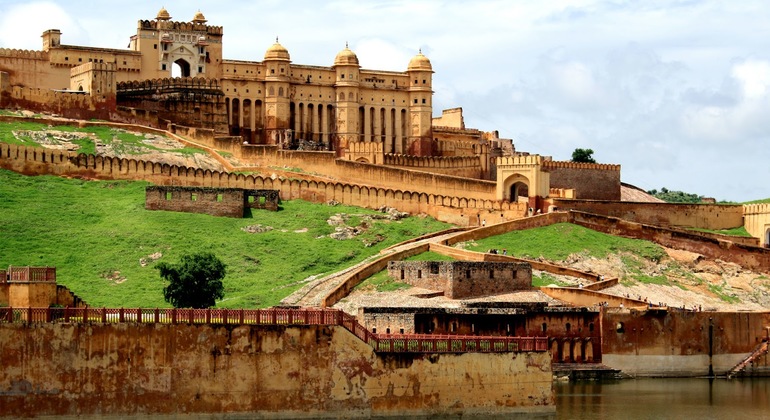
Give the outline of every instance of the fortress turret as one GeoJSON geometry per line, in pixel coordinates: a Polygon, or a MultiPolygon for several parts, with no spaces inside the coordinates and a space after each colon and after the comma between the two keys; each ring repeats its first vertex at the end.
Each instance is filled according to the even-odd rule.
{"type": "Polygon", "coordinates": [[[280,44],[276,37],[276,42],[267,49],[263,62],[265,69],[265,88],[266,92],[265,99],[265,127],[268,144],[280,144],[291,143],[292,139],[290,120],[291,115],[290,102],[290,76],[289,72],[290,58],[288,50],[280,44]]]}
{"type": "Polygon", "coordinates": [[[408,142],[408,154],[419,156],[432,156],[432,66],[429,59],[420,52],[410,60],[407,70],[410,79],[409,86],[409,104],[410,122],[408,142]]]}
{"type": "Polygon", "coordinates": [[[49,29],[44,32],[41,36],[43,43],[43,51],[48,51],[52,48],[58,48],[61,44],[61,31],[57,29],[49,29]]]}
{"type": "Polygon", "coordinates": [[[359,141],[360,125],[358,108],[359,108],[360,65],[356,55],[346,44],[345,48],[336,55],[334,62],[334,68],[336,72],[336,80],[335,87],[337,107],[337,116],[336,129],[337,137],[334,148],[339,156],[344,152],[350,142],[359,141]]]}

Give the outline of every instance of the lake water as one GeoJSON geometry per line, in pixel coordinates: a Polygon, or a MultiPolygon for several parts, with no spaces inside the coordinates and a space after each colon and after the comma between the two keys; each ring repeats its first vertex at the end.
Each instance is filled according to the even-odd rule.
{"type": "Polygon", "coordinates": [[[676,419],[680,420],[727,419],[770,419],[770,378],[753,379],[714,380],[704,379],[645,379],[586,382],[559,382],[554,384],[557,409],[556,419],[676,419]]]}

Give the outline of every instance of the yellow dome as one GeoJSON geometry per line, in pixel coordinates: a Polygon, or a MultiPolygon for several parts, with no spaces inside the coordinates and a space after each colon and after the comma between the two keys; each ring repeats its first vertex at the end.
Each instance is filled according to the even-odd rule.
{"type": "Polygon", "coordinates": [[[334,62],[334,66],[345,65],[352,65],[359,66],[359,61],[356,55],[353,51],[348,48],[346,43],[346,47],[336,55],[334,62]]]}
{"type": "Polygon", "coordinates": [[[266,51],[264,59],[267,60],[281,60],[290,61],[290,56],[287,49],[278,43],[278,39],[276,37],[276,42],[271,46],[266,51]]]}
{"type": "Polygon", "coordinates": [[[163,7],[159,10],[159,11],[156,17],[157,20],[169,20],[172,18],[171,17],[168,11],[163,7]]]}
{"type": "Polygon", "coordinates": [[[432,71],[432,66],[430,60],[420,52],[410,60],[408,67],[408,71],[414,70],[425,71],[432,71]]]}
{"type": "Polygon", "coordinates": [[[205,24],[207,21],[207,20],[200,10],[194,15],[194,17],[192,20],[193,23],[205,24]]]}

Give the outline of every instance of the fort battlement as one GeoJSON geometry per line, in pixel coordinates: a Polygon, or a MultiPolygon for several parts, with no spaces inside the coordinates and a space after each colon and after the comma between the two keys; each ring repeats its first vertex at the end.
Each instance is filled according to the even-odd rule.
{"type": "MultiPolygon", "coordinates": [[[[223,188],[270,189],[279,190],[281,200],[302,199],[314,202],[324,202],[334,200],[345,204],[368,208],[379,208],[387,205],[412,214],[424,213],[441,220],[460,225],[477,225],[478,215],[494,214],[498,217],[515,218],[524,213],[525,205],[490,199],[470,198],[477,183],[468,184],[466,179],[457,178],[457,191],[469,191],[469,195],[436,194],[392,188],[366,186],[348,182],[323,181],[280,178],[273,179],[266,176],[238,174],[172,165],[149,161],[83,154],[18,145],[0,143],[0,167],[29,175],[49,174],[97,179],[115,179],[144,180],[160,185],[178,185],[223,188]]],[[[428,176],[435,181],[440,178],[447,184],[453,177],[439,176],[417,172],[409,174],[397,169],[340,160],[335,160],[335,166],[351,168],[347,172],[352,174],[371,169],[381,172],[378,176],[387,177],[386,172],[392,172],[400,176],[407,175],[417,178],[428,176]]],[[[407,181],[404,185],[413,185],[407,181]]]]}
{"type": "Polygon", "coordinates": [[[150,20],[139,20],[138,22],[137,29],[155,29],[160,31],[164,30],[205,32],[211,35],[223,35],[223,26],[212,26],[204,24],[189,22],[168,21],[150,20]]]}
{"type": "Polygon", "coordinates": [[[517,166],[526,165],[530,166],[539,165],[543,165],[546,160],[543,156],[537,155],[516,155],[518,156],[502,157],[497,158],[497,167],[508,166],[517,166]]]}
{"type": "Polygon", "coordinates": [[[396,154],[384,154],[385,165],[418,168],[428,168],[445,169],[466,168],[471,167],[478,170],[480,164],[478,156],[469,156],[425,157],[396,154]]]}
{"type": "Polygon", "coordinates": [[[744,215],[751,215],[766,214],[770,215],[770,203],[758,203],[754,204],[743,204],[743,211],[744,215]]]}
{"type": "Polygon", "coordinates": [[[589,163],[577,162],[563,161],[543,160],[543,167],[546,169],[550,169],[565,168],[570,169],[593,170],[621,171],[621,166],[616,164],[605,164],[589,163]]]}
{"type": "Polygon", "coordinates": [[[17,58],[39,60],[47,60],[49,55],[48,56],[48,52],[36,50],[24,50],[18,49],[0,48],[0,57],[17,58]]]}
{"type": "Polygon", "coordinates": [[[117,83],[117,89],[122,92],[137,91],[150,91],[170,89],[202,89],[221,90],[219,80],[199,77],[192,78],[188,77],[182,78],[168,78],[121,82],[117,83]]]}

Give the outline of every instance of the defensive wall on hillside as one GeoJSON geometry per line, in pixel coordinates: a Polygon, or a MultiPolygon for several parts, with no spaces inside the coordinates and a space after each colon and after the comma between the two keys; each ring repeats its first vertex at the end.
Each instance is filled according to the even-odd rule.
{"type": "Polygon", "coordinates": [[[544,171],[550,172],[550,187],[561,189],[574,189],[576,193],[576,198],[587,197],[603,200],[621,200],[621,183],[620,179],[621,173],[621,165],[599,164],[544,160],[542,166],[544,171]]]}
{"type": "Polygon", "coordinates": [[[552,203],[561,210],[572,210],[618,218],[637,223],[668,227],[673,226],[717,230],[735,228],[743,225],[743,207],[739,205],[652,203],[626,202],[601,200],[557,199],[552,203]]]}
{"type": "MultiPolygon", "coordinates": [[[[69,310],[45,311],[60,317],[54,322],[0,322],[0,390],[0,417],[18,417],[60,415],[73,416],[202,415],[223,413],[264,418],[371,417],[499,415],[554,413],[550,358],[541,339],[473,338],[440,339],[422,336],[395,336],[381,341],[374,349],[338,321],[337,311],[290,311],[282,310],[242,311],[175,310],[178,317],[164,322],[148,321],[136,322],[136,310],[90,311],[100,319],[69,310]],[[504,352],[451,351],[455,346],[464,349],[479,345],[499,347],[504,342],[504,352]],[[523,350],[537,339],[539,351],[523,350]]],[[[362,335],[374,337],[362,328],[362,335]]]]}
{"type": "MultiPolygon", "coordinates": [[[[238,174],[184,167],[138,160],[79,154],[69,152],[0,143],[0,167],[28,175],[40,175],[44,174],[81,177],[93,179],[115,179],[144,180],[160,185],[177,185],[225,188],[262,189],[280,190],[281,200],[302,199],[314,202],[324,202],[335,200],[345,204],[369,208],[392,207],[414,214],[424,213],[441,220],[463,226],[476,225],[481,215],[494,214],[509,218],[520,217],[524,212],[524,205],[490,200],[481,200],[457,196],[432,194],[383,188],[377,188],[339,182],[321,182],[238,174]]],[[[405,173],[396,169],[336,160],[335,164],[347,167],[369,170],[376,174],[394,173],[400,175],[405,173]]],[[[437,180],[438,176],[417,172],[408,172],[407,176],[424,179],[421,175],[437,180]]],[[[456,188],[460,190],[465,180],[457,178],[456,188]]],[[[418,182],[406,182],[402,185],[414,185],[418,182]]]]}
{"type": "Polygon", "coordinates": [[[478,179],[482,178],[480,158],[476,156],[421,157],[402,155],[386,154],[384,157],[384,164],[389,166],[420,171],[424,171],[441,174],[467,178],[478,179]]]}
{"type": "Polygon", "coordinates": [[[594,230],[608,234],[651,241],[667,247],[698,253],[710,258],[736,263],[745,268],[762,272],[770,272],[770,249],[741,243],[742,239],[732,242],[732,237],[716,238],[707,233],[676,230],[642,224],[611,217],[574,211],[559,211],[552,213],[544,214],[501,223],[495,225],[469,230],[444,241],[444,245],[451,245],[461,242],[481,239],[513,231],[546,226],[557,223],[573,223],[594,230]]]}

